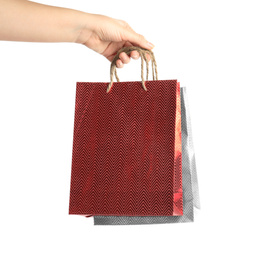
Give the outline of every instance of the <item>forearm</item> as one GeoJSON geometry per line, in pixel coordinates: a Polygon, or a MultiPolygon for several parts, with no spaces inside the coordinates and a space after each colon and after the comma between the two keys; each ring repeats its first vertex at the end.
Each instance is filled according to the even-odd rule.
{"type": "MultiPolygon", "coordinates": [[[[98,14],[91,14],[76,10],[46,5],[24,0],[0,0],[0,40],[11,41],[38,42],[73,42],[82,44],[107,58],[110,61],[112,61],[118,50],[125,46],[139,46],[147,49],[151,49],[155,46],[147,41],[144,36],[135,32],[126,21],[121,20],[98,14]]],[[[124,51],[116,62],[117,67],[120,68],[125,64],[129,62],[130,58],[124,51]]],[[[129,55],[135,59],[139,58],[139,53],[133,50],[129,55]]]]}
{"type": "Polygon", "coordinates": [[[64,8],[45,5],[24,0],[0,0],[0,40],[13,41],[42,42],[76,42],[81,31],[90,14],[75,10],[64,8]]]}

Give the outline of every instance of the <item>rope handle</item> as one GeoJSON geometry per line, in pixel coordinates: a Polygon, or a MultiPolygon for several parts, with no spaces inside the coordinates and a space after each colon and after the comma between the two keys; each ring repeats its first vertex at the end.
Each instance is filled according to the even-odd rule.
{"type": "Polygon", "coordinates": [[[113,84],[114,78],[114,73],[116,78],[117,82],[121,82],[120,81],[117,74],[116,66],[116,62],[119,58],[119,54],[124,51],[126,54],[130,54],[130,52],[136,50],[139,54],[141,58],[141,73],[142,85],[144,90],[147,91],[147,89],[145,85],[143,69],[144,65],[143,64],[145,60],[146,64],[146,80],[148,80],[149,68],[147,59],[146,54],[150,54],[149,55],[151,59],[153,80],[158,80],[157,70],[157,66],[154,54],[152,51],[147,49],[135,46],[128,46],[130,47],[125,47],[119,50],[113,59],[111,63],[110,72],[110,82],[107,89],[107,94],[111,89],[113,84]]]}

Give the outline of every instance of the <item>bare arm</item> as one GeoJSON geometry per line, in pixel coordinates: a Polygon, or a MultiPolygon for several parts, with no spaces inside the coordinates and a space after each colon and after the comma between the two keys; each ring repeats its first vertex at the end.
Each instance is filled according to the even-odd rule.
{"type": "MultiPolygon", "coordinates": [[[[73,42],[83,44],[89,48],[101,54],[111,61],[118,50],[124,46],[134,45],[143,47],[148,49],[152,49],[153,45],[149,43],[142,35],[138,34],[124,21],[101,15],[87,13],[76,10],[46,5],[24,0],[0,0],[0,40],[13,41],[42,42],[73,42]]],[[[130,59],[127,54],[122,53],[117,63],[117,67],[123,67],[123,63],[128,63],[130,59]]],[[[138,53],[133,51],[130,56],[136,58],[140,57],[138,53]]]]}
{"type": "Polygon", "coordinates": [[[63,8],[45,5],[24,0],[0,0],[0,40],[17,41],[44,42],[75,42],[82,28],[82,21],[85,14],[79,11],[63,8]]]}

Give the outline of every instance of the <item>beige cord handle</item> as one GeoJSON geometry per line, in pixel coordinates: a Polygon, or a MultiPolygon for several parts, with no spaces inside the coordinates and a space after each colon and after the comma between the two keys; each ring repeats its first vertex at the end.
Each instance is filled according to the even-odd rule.
{"type": "Polygon", "coordinates": [[[157,65],[155,60],[154,53],[150,50],[135,46],[128,46],[130,47],[125,47],[119,50],[111,63],[110,72],[110,82],[107,89],[107,93],[109,92],[113,84],[114,77],[114,73],[118,83],[120,81],[118,77],[116,67],[116,62],[118,58],[119,60],[119,55],[121,52],[125,52],[127,54],[134,50],[138,51],[141,57],[141,71],[142,85],[145,91],[146,90],[147,91],[145,84],[143,72],[143,61],[147,62],[146,63],[146,80],[148,80],[149,66],[146,55],[147,53],[150,55],[152,66],[152,70],[153,80],[158,80],[157,71],[157,65]]]}

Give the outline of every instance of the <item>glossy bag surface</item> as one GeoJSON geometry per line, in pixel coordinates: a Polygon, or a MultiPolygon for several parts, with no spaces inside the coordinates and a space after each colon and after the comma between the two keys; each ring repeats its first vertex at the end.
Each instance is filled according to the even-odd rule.
{"type": "Polygon", "coordinates": [[[142,90],[142,82],[115,82],[110,92],[106,93],[108,83],[78,82],[76,89],[76,100],[73,145],[71,180],[69,214],[74,214],[88,216],[106,215],[119,216],[178,216],[183,215],[182,169],[180,87],[177,80],[157,80],[145,82],[148,91],[142,90]]]}

